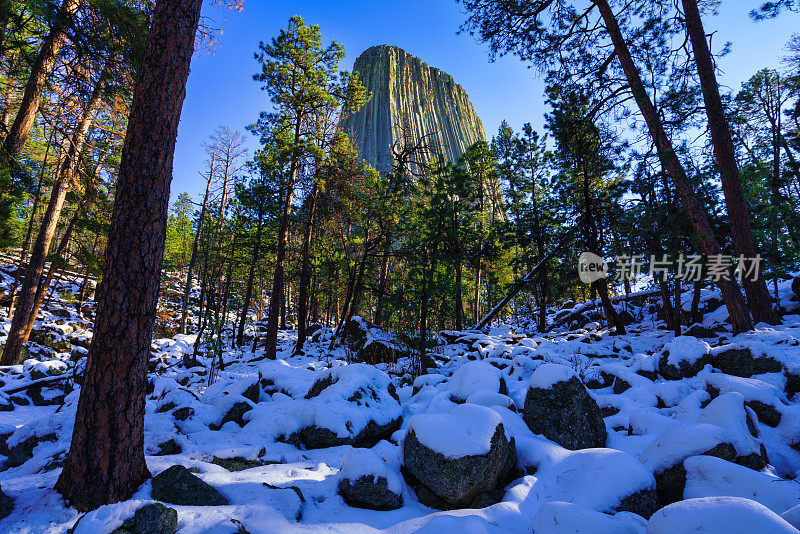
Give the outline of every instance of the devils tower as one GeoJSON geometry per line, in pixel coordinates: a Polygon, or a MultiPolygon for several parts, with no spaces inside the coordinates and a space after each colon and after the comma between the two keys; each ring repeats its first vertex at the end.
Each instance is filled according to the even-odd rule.
{"type": "Polygon", "coordinates": [[[343,125],[362,157],[380,172],[385,173],[393,167],[392,148],[401,148],[411,143],[424,145],[428,148],[417,161],[429,161],[441,155],[448,161],[456,162],[473,143],[486,139],[483,126],[463,88],[447,73],[429,66],[420,59],[395,46],[382,45],[368,48],[355,61],[353,71],[358,72],[366,88],[372,93],[372,97],[360,111],[346,118],[343,125]]]}

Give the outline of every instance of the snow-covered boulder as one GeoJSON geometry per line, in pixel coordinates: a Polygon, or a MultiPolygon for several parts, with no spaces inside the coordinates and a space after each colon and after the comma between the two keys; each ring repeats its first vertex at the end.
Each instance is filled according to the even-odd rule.
{"type": "Polygon", "coordinates": [[[755,356],[749,347],[744,346],[728,345],[724,345],[711,351],[713,358],[713,366],[725,373],[730,375],[749,378],[755,374],[770,373],[778,373],[782,371],[782,366],[779,361],[771,357],[761,355],[755,356]]]}
{"type": "Polygon", "coordinates": [[[795,534],[799,532],[782,518],[764,506],[754,501],[742,498],[730,497],[709,497],[707,498],[689,499],[669,505],[655,513],[647,525],[646,534],[668,534],[698,532],[706,534],[751,534],[755,532],[775,534],[795,534]]]}
{"type": "Polygon", "coordinates": [[[547,363],[538,367],[532,374],[523,410],[523,419],[533,433],[542,435],[568,449],[579,449],[604,446],[607,438],[607,432],[600,408],[584,387],[573,370],[563,365],[547,363]]]}
{"type": "Polygon", "coordinates": [[[338,492],[349,506],[379,510],[391,510],[399,508],[402,504],[402,484],[398,475],[389,469],[383,459],[370,449],[356,448],[344,456],[339,474],[338,492]]]}
{"type": "Polygon", "coordinates": [[[800,503],[800,486],[795,480],[785,480],[766,472],[760,472],[710,456],[698,456],[685,459],[684,464],[687,476],[684,498],[710,497],[717,496],[742,497],[757,501],[779,515],[800,503]]]}
{"type": "Polygon", "coordinates": [[[500,501],[503,495],[502,489],[507,482],[510,474],[515,469],[516,451],[513,438],[509,441],[505,433],[500,415],[490,408],[469,404],[462,404],[453,408],[449,413],[419,414],[410,419],[403,449],[403,458],[406,476],[413,487],[421,503],[438,509],[481,508],[500,501]]]}
{"type": "Polygon", "coordinates": [[[726,430],[718,426],[706,424],[694,424],[690,425],[675,425],[664,431],[644,449],[640,455],[640,461],[654,473],[657,485],[658,503],[663,506],[682,499],[686,480],[686,471],[683,465],[685,459],[692,456],[703,455],[715,456],[731,461],[736,457],[736,451],[726,430]]]}
{"type": "Polygon", "coordinates": [[[712,362],[709,344],[694,337],[688,336],[679,336],[672,340],[663,348],[659,363],[660,374],[668,379],[673,380],[695,376],[706,365],[712,362]]]}
{"type": "Polygon", "coordinates": [[[757,470],[761,470],[769,463],[758,427],[757,419],[754,412],[745,406],[743,396],[737,392],[731,392],[721,395],[712,400],[703,410],[696,422],[715,425],[727,430],[736,450],[736,463],[757,470]]]}
{"type": "Polygon", "coordinates": [[[372,446],[382,439],[388,438],[402,423],[402,410],[394,387],[388,375],[372,366],[365,364],[354,364],[333,368],[321,373],[306,396],[308,400],[302,405],[300,427],[295,436],[307,449],[313,449],[344,445],[363,446],[372,446]]]}
{"type": "Polygon", "coordinates": [[[454,402],[464,402],[471,395],[479,392],[507,394],[506,384],[498,368],[484,361],[472,361],[461,365],[447,382],[447,388],[454,402]]]}

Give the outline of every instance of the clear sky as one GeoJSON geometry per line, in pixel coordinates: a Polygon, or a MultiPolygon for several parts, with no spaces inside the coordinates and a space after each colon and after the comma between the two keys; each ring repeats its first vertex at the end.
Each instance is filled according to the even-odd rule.
{"type": "MultiPolygon", "coordinates": [[[[257,119],[259,112],[269,107],[266,96],[251,78],[258,68],[253,56],[260,41],[268,41],[284,28],[292,15],[299,14],[309,23],[320,26],[325,44],[334,39],[343,45],[347,54],[340,66],[349,71],[360,52],[371,46],[381,44],[397,45],[426,62],[449,73],[466,91],[490,139],[504,118],[517,130],[526,121],[540,128],[546,111],[543,101],[543,82],[536,73],[510,55],[490,64],[485,46],[479,45],[468,35],[455,35],[463,19],[462,6],[453,0],[310,0],[304,1],[244,0],[244,11],[223,13],[217,9],[207,9],[207,13],[223,31],[212,55],[201,50],[193,59],[181,121],[175,158],[172,197],[186,191],[196,198],[204,186],[198,173],[203,169],[204,154],[200,145],[217,126],[224,125],[242,130],[257,119]]],[[[718,17],[705,21],[707,31],[717,31],[713,41],[717,48],[727,41],[732,41],[732,52],[721,60],[722,75],[721,82],[735,89],[761,67],[778,65],[783,48],[793,32],[800,31],[800,16],[789,12],[772,21],[752,22],[747,13],[763,0],[723,0],[718,17]]],[[[247,132],[251,150],[257,147],[256,139],[247,132]]]]}

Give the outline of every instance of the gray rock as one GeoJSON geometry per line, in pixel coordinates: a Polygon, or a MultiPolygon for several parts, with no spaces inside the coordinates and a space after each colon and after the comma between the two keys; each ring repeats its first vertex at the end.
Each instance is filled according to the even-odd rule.
{"type": "Polygon", "coordinates": [[[701,339],[706,338],[714,338],[718,337],[717,334],[710,329],[700,324],[696,323],[688,328],[682,335],[690,336],[701,339]]]}
{"type": "Polygon", "coordinates": [[[196,506],[215,506],[227,504],[227,499],[220,494],[217,489],[203,481],[194,475],[185,467],[178,465],[173,465],[153,478],[151,497],[155,500],[177,505],[196,506]]]}
{"type": "Polygon", "coordinates": [[[792,290],[797,297],[800,297],[800,276],[798,276],[793,279],[792,284],[792,290]]]}
{"type": "Polygon", "coordinates": [[[16,467],[21,465],[33,457],[33,451],[40,442],[45,441],[56,441],[56,434],[48,434],[43,436],[32,436],[14,446],[9,448],[6,464],[11,467],[16,467]]]}
{"type": "Polygon", "coordinates": [[[404,444],[404,474],[409,482],[414,488],[420,502],[431,507],[444,510],[462,508],[481,508],[500,501],[503,495],[502,487],[509,481],[509,475],[514,471],[516,459],[516,450],[513,438],[510,442],[506,437],[502,424],[499,424],[492,438],[489,452],[484,455],[476,455],[450,459],[420,443],[412,429],[408,434],[404,444]]]}
{"type": "Polygon", "coordinates": [[[140,508],[136,511],[133,517],[126,520],[120,528],[115,530],[112,534],[172,534],[176,533],[178,520],[177,511],[162,504],[158,503],[151,503],[140,508]]]}
{"type": "Polygon", "coordinates": [[[706,354],[691,362],[684,360],[680,361],[677,366],[668,362],[668,353],[665,351],[659,359],[659,371],[662,376],[669,380],[678,380],[695,376],[708,364],[712,363],[712,355],[706,354]]]}
{"type": "Polygon", "coordinates": [[[782,366],[780,362],[770,357],[755,357],[748,348],[740,349],[732,348],[719,353],[715,356],[713,362],[714,367],[729,375],[748,378],[755,374],[770,373],[777,373],[782,371],[782,366]]]}
{"type": "Polygon", "coordinates": [[[600,408],[577,377],[573,377],[566,381],[557,382],[550,389],[530,388],[527,393],[522,417],[533,433],[542,435],[568,449],[574,450],[583,448],[604,447],[607,437],[607,433],[600,408]]]}
{"type": "Polygon", "coordinates": [[[402,507],[402,497],[391,492],[388,488],[388,482],[384,477],[363,476],[355,480],[341,479],[338,485],[338,491],[348,505],[355,507],[364,508],[383,511],[396,509],[402,507]]]}

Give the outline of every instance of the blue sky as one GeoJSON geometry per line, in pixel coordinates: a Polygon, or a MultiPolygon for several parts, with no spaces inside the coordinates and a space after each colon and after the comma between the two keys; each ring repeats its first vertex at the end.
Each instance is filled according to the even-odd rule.
{"type": "MultiPolygon", "coordinates": [[[[299,14],[309,23],[320,25],[325,44],[336,39],[348,52],[341,65],[348,71],[362,50],[377,44],[397,45],[431,65],[447,72],[466,90],[489,138],[496,132],[501,121],[507,119],[516,130],[527,121],[540,128],[546,110],[543,101],[543,81],[537,78],[537,74],[513,57],[506,57],[490,64],[486,48],[467,35],[455,35],[463,19],[462,6],[453,0],[406,0],[398,2],[371,0],[322,0],[300,1],[244,0],[244,12],[222,12],[217,9],[207,9],[207,13],[223,31],[212,54],[200,50],[194,57],[183,110],[175,156],[172,198],[182,191],[196,197],[204,186],[198,173],[203,169],[204,154],[200,145],[217,126],[223,125],[242,130],[257,119],[259,112],[269,107],[266,96],[251,78],[258,68],[253,56],[260,40],[267,41],[284,28],[292,15],[299,14]]],[[[735,89],[756,71],[765,66],[777,66],[785,43],[800,26],[800,16],[787,12],[776,20],[754,23],[748,17],[749,10],[760,4],[762,0],[722,0],[719,16],[705,20],[707,31],[717,31],[713,42],[717,47],[727,41],[732,41],[732,52],[721,60],[721,82],[735,89]]],[[[257,147],[256,139],[247,132],[251,151],[257,147]]]]}

